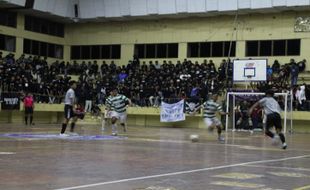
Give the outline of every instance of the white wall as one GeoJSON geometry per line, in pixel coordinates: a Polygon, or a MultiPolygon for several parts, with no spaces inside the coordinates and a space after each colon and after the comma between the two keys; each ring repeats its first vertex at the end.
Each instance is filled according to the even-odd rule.
{"type": "MultiPolygon", "coordinates": [[[[82,19],[109,18],[115,18],[143,16],[157,15],[196,14],[224,14],[228,11],[238,11],[251,10],[255,12],[257,10],[267,10],[282,7],[286,10],[294,10],[299,7],[304,9],[306,6],[310,6],[310,0],[35,0],[34,9],[56,15],[70,18],[74,17],[74,4],[79,4],[79,17],[82,19]]],[[[25,6],[25,0],[5,0],[9,3],[21,6],[25,6]]]]}

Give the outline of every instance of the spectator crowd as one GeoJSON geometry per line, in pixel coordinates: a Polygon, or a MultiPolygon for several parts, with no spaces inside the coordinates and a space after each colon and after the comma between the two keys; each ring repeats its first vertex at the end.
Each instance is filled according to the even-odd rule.
{"type": "MultiPolygon", "coordinates": [[[[193,62],[187,59],[173,63],[170,61],[164,61],[160,63],[157,61],[141,62],[136,56],[126,65],[118,66],[112,60],[109,64],[104,61],[100,65],[96,61],[79,63],[75,61],[72,63],[68,62],[58,61],[48,64],[46,58],[35,56],[28,56],[22,55],[16,59],[13,53],[3,56],[0,51],[0,93],[18,93],[23,94],[29,92],[33,93],[35,98],[36,102],[49,103],[61,103],[64,95],[69,86],[70,76],[74,75],[78,76],[78,83],[76,94],[79,104],[85,106],[85,111],[90,112],[93,106],[104,104],[111,88],[118,87],[120,93],[125,95],[130,98],[135,105],[140,106],[159,106],[161,101],[175,102],[181,99],[189,99],[193,102],[197,102],[207,98],[208,93],[218,92],[224,89],[228,89],[233,87],[232,77],[233,73],[233,63],[229,60],[223,60],[217,69],[212,60],[204,60],[203,63],[193,62]]],[[[305,70],[306,60],[297,63],[292,59],[289,63],[281,65],[277,60],[273,65],[267,69],[268,77],[268,81],[253,85],[253,88],[263,91],[272,87],[279,91],[294,89],[298,109],[303,110],[310,110],[306,100],[309,100],[309,86],[305,85],[297,86],[298,74],[305,70]]]]}

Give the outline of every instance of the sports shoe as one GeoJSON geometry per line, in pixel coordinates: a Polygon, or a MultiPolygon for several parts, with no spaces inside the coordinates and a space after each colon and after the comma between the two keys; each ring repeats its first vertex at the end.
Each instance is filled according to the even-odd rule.
{"type": "Polygon", "coordinates": [[[286,150],[285,149],[287,148],[287,144],[285,143],[282,144],[282,149],[286,150]]]}
{"type": "Polygon", "coordinates": [[[113,131],[112,136],[117,136],[117,134],[118,133],[114,132],[113,131]]]}
{"type": "Polygon", "coordinates": [[[64,133],[60,133],[59,136],[64,137],[68,137],[69,135],[64,133]]]}
{"type": "Polygon", "coordinates": [[[218,141],[222,143],[226,142],[225,141],[225,138],[223,137],[218,137],[218,141]]]}

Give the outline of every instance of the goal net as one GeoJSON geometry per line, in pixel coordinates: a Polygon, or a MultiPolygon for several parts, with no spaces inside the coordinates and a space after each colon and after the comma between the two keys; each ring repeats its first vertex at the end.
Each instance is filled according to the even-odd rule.
{"type": "MultiPolygon", "coordinates": [[[[226,103],[226,112],[230,113],[230,116],[226,116],[226,131],[245,131],[243,130],[258,131],[263,130],[265,122],[264,118],[264,114],[263,110],[259,107],[255,109],[250,116],[247,112],[252,105],[265,96],[265,93],[257,92],[227,92],[226,103]]],[[[291,93],[275,93],[274,97],[278,102],[282,110],[281,116],[282,120],[283,132],[292,131],[292,105],[293,103],[291,93]]]]}

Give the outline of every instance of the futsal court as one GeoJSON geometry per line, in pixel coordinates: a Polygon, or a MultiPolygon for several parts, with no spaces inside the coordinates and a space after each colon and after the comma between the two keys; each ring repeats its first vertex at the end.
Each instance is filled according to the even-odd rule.
{"type": "Polygon", "coordinates": [[[38,125],[34,127],[26,127],[19,125],[9,124],[1,127],[0,168],[0,189],[12,190],[17,189],[33,190],[50,189],[126,190],[161,190],[242,189],[253,189],[257,190],[270,189],[289,189],[304,190],[310,188],[310,146],[308,142],[309,134],[287,134],[288,150],[283,150],[277,146],[271,145],[271,141],[260,132],[255,132],[252,136],[247,132],[227,132],[225,144],[217,142],[215,134],[211,134],[202,129],[139,127],[130,126],[127,133],[122,133],[117,137],[111,137],[109,129],[103,133],[100,127],[79,125],[76,131],[81,139],[74,136],[59,138],[59,125],[38,125]],[[193,144],[189,139],[190,134],[199,134],[199,142],[193,144]]]}
{"type": "Polygon", "coordinates": [[[310,190],[310,0],[0,0],[0,190],[247,190],[310,190]]]}

